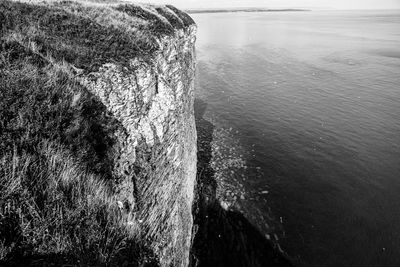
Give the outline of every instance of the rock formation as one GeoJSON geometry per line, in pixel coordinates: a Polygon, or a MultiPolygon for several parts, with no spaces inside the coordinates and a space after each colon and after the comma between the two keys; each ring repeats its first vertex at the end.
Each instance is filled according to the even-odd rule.
{"type": "Polygon", "coordinates": [[[115,177],[119,177],[121,185],[119,195],[130,216],[127,223],[135,226],[138,222],[145,227],[164,266],[187,266],[188,262],[193,220],[191,212],[196,174],[196,133],[193,107],[194,95],[195,53],[194,49],[195,35],[195,26],[191,25],[188,28],[176,31],[173,36],[163,37],[158,40],[160,49],[151,61],[147,62],[139,57],[133,58],[128,69],[113,63],[105,64],[98,70],[80,78],[81,83],[99,97],[116,119],[122,123],[124,130],[120,137],[121,145],[115,168],[115,177]]]}

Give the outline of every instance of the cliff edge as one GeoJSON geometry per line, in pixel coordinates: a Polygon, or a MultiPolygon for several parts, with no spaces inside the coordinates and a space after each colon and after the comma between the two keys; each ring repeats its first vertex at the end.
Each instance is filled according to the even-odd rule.
{"type": "Polygon", "coordinates": [[[127,4],[123,2],[110,4],[79,1],[29,2],[1,1],[0,8],[0,154],[0,262],[17,265],[35,262],[76,263],[91,265],[136,265],[188,266],[192,235],[192,207],[196,177],[196,133],[193,108],[194,96],[195,52],[194,48],[196,27],[194,21],[186,14],[171,6],[156,6],[127,4]]]}

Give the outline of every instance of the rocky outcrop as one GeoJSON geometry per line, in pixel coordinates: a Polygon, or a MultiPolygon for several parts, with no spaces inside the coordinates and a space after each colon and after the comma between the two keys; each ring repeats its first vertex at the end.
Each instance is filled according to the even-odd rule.
{"type": "Polygon", "coordinates": [[[194,95],[195,53],[194,45],[196,28],[193,24],[184,29],[176,30],[172,36],[165,36],[158,39],[159,49],[150,61],[139,57],[132,58],[128,67],[112,63],[105,64],[97,71],[81,77],[79,81],[101,100],[114,117],[123,125],[124,131],[119,133],[120,147],[114,169],[114,177],[118,177],[118,195],[126,216],[126,224],[134,231],[144,231],[159,258],[162,266],[188,266],[193,221],[192,208],[196,175],[196,133],[193,107],[194,95]]]}

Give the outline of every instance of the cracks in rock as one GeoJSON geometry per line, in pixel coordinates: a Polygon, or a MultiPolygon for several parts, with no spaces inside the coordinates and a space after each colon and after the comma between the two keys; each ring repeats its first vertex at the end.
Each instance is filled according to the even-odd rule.
{"type": "Polygon", "coordinates": [[[157,73],[155,75],[156,80],[155,85],[155,94],[158,94],[159,92],[159,84],[158,86],[159,82],[159,77],[157,73]]]}

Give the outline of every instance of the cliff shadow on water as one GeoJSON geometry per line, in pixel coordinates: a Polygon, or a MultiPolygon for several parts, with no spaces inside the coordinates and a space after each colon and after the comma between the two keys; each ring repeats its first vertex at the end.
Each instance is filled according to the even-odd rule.
{"type": "Polygon", "coordinates": [[[196,267],[203,266],[292,266],[289,260],[284,257],[281,253],[274,248],[273,244],[269,241],[238,211],[222,208],[216,196],[217,182],[215,178],[215,172],[211,166],[212,154],[212,146],[214,126],[211,122],[207,121],[204,117],[207,105],[203,100],[196,99],[194,104],[197,134],[198,134],[198,156],[197,179],[197,199],[194,211],[195,217],[194,225],[195,236],[193,241],[192,250],[191,265],[196,267]]]}

